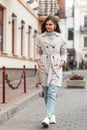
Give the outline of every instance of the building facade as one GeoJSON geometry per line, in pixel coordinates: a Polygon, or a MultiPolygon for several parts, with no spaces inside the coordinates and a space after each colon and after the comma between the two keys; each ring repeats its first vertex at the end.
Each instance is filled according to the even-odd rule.
{"type": "MultiPolygon", "coordinates": [[[[25,65],[27,70],[27,76],[31,76],[35,75],[35,67],[36,63],[35,58],[35,42],[37,34],[40,33],[40,26],[47,15],[51,14],[54,15],[59,18],[59,14],[58,8],[59,10],[58,0],[49,0],[45,1],[41,0],[6,0],[0,0],[0,75],[1,73],[2,75],[2,67],[5,66],[11,76],[10,77],[12,80],[20,78],[16,75],[15,77],[15,70],[19,72],[20,71],[23,69],[23,65],[25,65]],[[42,12],[40,12],[42,7],[43,6],[42,12]],[[43,4],[44,2],[44,6],[43,4]],[[42,6],[40,5],[42,4],[42,6]]],[[[1,80],[1,75],[0,76],[0,83],[2,79],[1,80]]]]}
{"type": "Polygon", "coordinates": [[[32,10],[31,9],[27,3],[21,0],[11,0],[5,1],[7,0],[2,0],[0,3],[0,66],[1,68],[4,64],[5,65],[9,68],[23,68],[21,67],[25,64],[27,68],[33,68],[35,64],[34,50],[35,48],[34,44],[36,35],[38,33],[39,29],[38,15],[32,10]]]}
{"type": "Polygon", "coordinates": [[[68,47],[67,52],[67,69],[69,70],[70,69],[74,69],[75,63],[75,56],[74,41],[74,21],[73,8],[73,4],[72,2],[72,6],[68,7],[67,6],[67,2],[66,5],[66,12],[65,10],[66,16],[66,20],[65,25],[66,23],[66,30],[65,28],[66,32],[66,37],[68,42],[67,45],[67,49],[68,47]]]}
{"type": "Polygon", "coordinates": [[[16,77],[14,74],[15,70],[20,70],[20,72],[25,64],[26,68],[29,72],[27,75],[34,75],[34,71],[36,63],[35,60],[35,41],[36,37],[39,32],[39,18],[37,14],[30,6],[25,0],[0,0],[0,81],[2,80],[1,76],[2,72],[2,67],[4,66],[9,70],[11,77],[11,79],[18,79],[17,73],[16,77]]]}
{"type": "Polygon", "coordinates": [[[84,60],[85,66],[83,67],[87,68],[86,63],[87,65],[87,0],[75,0],[74,7],[74,47],[76,51],[76,57],[78,65],[79,68],[84,60]]]}

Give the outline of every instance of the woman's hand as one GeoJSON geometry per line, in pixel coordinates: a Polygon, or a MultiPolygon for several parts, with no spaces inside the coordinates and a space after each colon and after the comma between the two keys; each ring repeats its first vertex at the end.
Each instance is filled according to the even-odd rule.
{"type": "Polygon", "coordinates": [[[63,61],[61,61],[59,65],[59,67],[64,67],[62,66],[66,63],[63,61]]]}
{"type": "Polygon", "coordinates": [[[60,63],[55,65],[56,66],[61,67],[59,68],[63,67],[64,63],[65,65],[65,61],[61,61],[60,63]]]}
{"type": "Polygon", "coordinates": [[[40,60],[37,60],[37,64],[38,68],[42,67],[43,65],[40,60]]]}

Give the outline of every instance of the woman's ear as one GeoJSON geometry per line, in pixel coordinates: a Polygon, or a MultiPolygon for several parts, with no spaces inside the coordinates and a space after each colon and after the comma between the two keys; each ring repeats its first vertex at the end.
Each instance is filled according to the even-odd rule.
{"type": "Polygon", "coordinates": [[[56,24],[54,27],[54,30],[56,30],[56,24]]]}

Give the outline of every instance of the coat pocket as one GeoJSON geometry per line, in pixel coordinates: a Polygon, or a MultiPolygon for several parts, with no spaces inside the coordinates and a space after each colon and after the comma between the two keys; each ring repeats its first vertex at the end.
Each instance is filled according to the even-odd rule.
{"type": "Polygon", "coordinates": [[[39,68],[39,71],[40,81],[42,85],[43,86],[47,86],[47,80],[48,74],[46,72],[45,66],[44,68],[43,66],[39,68]]]}
{"type": "MultiPolygon", "coordinates": [[[[46,55],[42,55],[41,58],[41,63],[44,65],[42,66],[46,66],[46,55]]],[[[42,69],[43,69],[43,68],[42,67],[42,69]]]]}

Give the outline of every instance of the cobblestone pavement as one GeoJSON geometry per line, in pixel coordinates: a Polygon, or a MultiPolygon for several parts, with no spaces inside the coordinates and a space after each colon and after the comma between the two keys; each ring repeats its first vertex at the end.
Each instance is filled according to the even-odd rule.
{"type": "MultiPolygon", "coordinates": [[[[57,96],[56,107],[56,113],[57,123],[53,125],[52,123],[49,127],[50,128],[45,128],[45,130],[87,130],[87,87],[80,89],[82,88],[75,89],[77,88],[67,88],[66,85],[66,78],[63,82],[63,87],[61,88],[60,89],[57,96]]],[[[28,104],[23,110],[17,113],[11,118],[3,124],[0,126],[0,130],[42,130],[44,129],[41,124],[42,119],[43,121],[44,115],[44,99],[41,97],[37,96],[36,99],[35,99],[28,104]]],[[[80,72],[85,76],[86,80],[87,78],[87,70],[83,71],[80,72]]]]}

